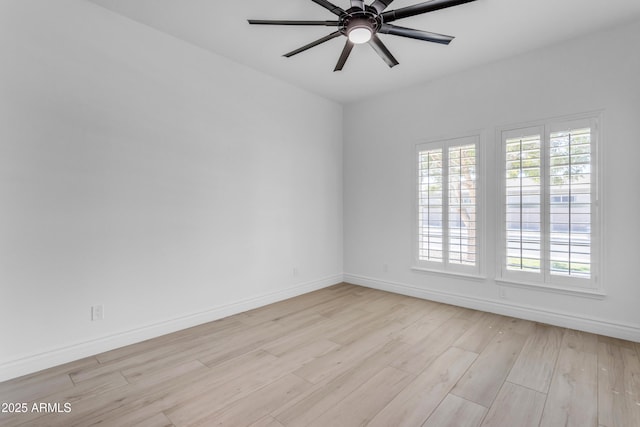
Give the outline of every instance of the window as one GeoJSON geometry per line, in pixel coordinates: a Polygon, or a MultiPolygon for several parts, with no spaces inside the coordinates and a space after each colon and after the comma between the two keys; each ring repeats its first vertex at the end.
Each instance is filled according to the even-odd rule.
{"type": "Polygon", "coordinates": [[[503,279],[557,286],[597,288],[597,220],[598,216],[596,166],[597,118],[587,118],[577,120],[547,123],[538,126],[502,131],[503,205],[501,218],[503,233],[503,246],[501,275],[503,279]]]}
{"type": "Polygon", "coordinates": [[[477,201],[478,137],[474,136],[418,145],[417,150],[417,183],[418,187],[417,220],[417,239],[416,262],[418,267],[446,271],[474,273],[478,271],[478,214],[477,201]]]}

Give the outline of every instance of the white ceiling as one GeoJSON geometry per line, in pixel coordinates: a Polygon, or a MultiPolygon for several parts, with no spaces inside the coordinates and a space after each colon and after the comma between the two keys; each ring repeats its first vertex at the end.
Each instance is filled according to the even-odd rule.
{"type": "MultiPolygon", "coordinates": [[[[448,46],[383,34],[379,36],[401,64],[391,70],[367,44],[355,47],[343,71],[332,72],[346,40],[341,36],[291,58],[285,58],[281,55],[335,31],[330,27],[260,26],[247,24],[247,19],[278,19],[335,20],[336,16],[309,0],[88,0],[144,24],[338,102],[346,103],[432,79],[480,64],[519,54],[603,29],[640,19],[640,0],[482,0],[394,22],[393,24],[456,36],[455,40],[448,46]]],[[[395,0],[387,10],[418,4],[421,0],[395,0]]],[[[345,9],[349,7],[349,0],[333,0],[334,4],[345,9]]],[[[632,51],[638,48],[630,45],[632,51]]]]}

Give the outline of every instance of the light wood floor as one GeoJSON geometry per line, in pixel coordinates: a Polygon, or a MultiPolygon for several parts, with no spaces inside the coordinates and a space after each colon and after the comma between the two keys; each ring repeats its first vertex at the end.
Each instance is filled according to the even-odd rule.
{"type": "Polygon", "coordinates": [[[70,414],[0,414],[1,426],[86,426],[206,426],[219,425],[265,427],[300,426],[338,427],[345,426],[491,426],[524,427],[530,426],[627,427],[640,426],[640,344],[387,293],[346,284],[342,284],[282,302],[0,384],[0,402],[51,403],[71,403],[70,414]]]}

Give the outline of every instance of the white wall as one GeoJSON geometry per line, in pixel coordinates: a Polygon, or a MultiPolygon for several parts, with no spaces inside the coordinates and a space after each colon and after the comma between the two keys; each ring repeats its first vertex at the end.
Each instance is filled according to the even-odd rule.
{"type": "Polygon", "coordinates": [[[339,282],[342,277],[342,106],[196,48],[86,2],[75,0],[2,0],[0,7],[0,381],[29,372],[339,282]],[[104,303],[105,320],[90,322],[90,306],[104,303]]]}
{"type": "Polygon", "coordinates": [[[640,22],[603,32],[507,60],[473,69],[397,93],[374,98],[345,107],[345,239],[345,281],[462,305],[640,341],[640,282],[638,278],[640,247],[640,192],[637,187],[640,182],[640,58],[637,48],[640,43],[640,22]],[[506,288],[506,299],[500,299],[495,281],[497,196],[495,129],[500,126],[603,109],[604,199],[604,289],[608,296],[601,300],[512,287],[506,288]],[[445,137],[455,137],[479,130],[482,136],[482,153],[486,162],[485,228],[486,232],[485,273],[488,279],[476,281],[412,271],[414,184],[414,150],[417,143],[445,137]]]}

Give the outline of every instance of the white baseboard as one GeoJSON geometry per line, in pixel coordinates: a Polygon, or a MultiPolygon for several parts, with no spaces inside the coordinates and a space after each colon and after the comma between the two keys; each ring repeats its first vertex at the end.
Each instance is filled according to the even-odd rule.
{"type": "Polygon", "coordinates": [[[353,274],[344,274],[344,282],[359,285],[371,288],[443,303],[529,320],[627,340],[640,342],[640,325],[619,323],[591,317],[586,317],[564,312],[558,312],[520,304],[508,303],[498,300],[471,297],[459,294],[446,292],[394,282],[387,281],[353,274]]]}
{"type": "Polygon", "coordinates": [[[216,320],[290,298],[324,288],[342,282],[343,278],[342,273],[299,284],[289,288],[215,307],[209,310],[175,318],[162,322],[80,343],[25,357],[0,364],[0,382],[80,359],[170,333],[216,320]]]}

